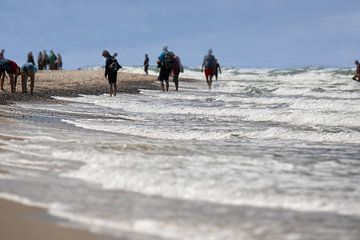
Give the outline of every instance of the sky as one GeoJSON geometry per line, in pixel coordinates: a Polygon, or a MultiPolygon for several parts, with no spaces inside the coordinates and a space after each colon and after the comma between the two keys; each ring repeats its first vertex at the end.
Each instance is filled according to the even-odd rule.
{"type": "Polygon", "coordinates": [[[185,66],[195,67],[201,65],[204,56],[210,47],[222,66],[247,67],[264,67],[279,68],[312,66],[331,67],[353,67],[354,60],[360,58],[360,0],[100,0],[0,0],[0,48],[5,49],[5,57],[17,61],[19,65],[25,62],[28,51],[32,51],[36,59],[39,51],[52,49],[62,55],[65,69],[76,69],[80,67],[104,65],[104,60],[101,56],[102,50],[107,49],[112,53],[117,52],[119,62],[123,65],[142,65],[145,53],[149,54],[151,64],[154,65],[164,45],[180,56],[185,66]]]}

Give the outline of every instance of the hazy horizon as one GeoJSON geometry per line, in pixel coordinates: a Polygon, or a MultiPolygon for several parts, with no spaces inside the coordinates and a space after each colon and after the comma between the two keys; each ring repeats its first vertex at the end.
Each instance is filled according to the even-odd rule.
{"type": "Polygon", "coordinates": [[[107,49],[112,53],[117,52],[119,61],[122,65],[142,65],[145,53],[149,53],[151,65],[155,64],[156,59],[164,45],[179,55],[186,66],[199,66],[208,49],[212,48],[221,65],[250,68],[281,68],[315,66],[328,67],[353,67],[354,60],[360,57],[360,33],[358,23],[360,19],[360,1],[350,0],[345,2],[318,0],[313,1],[259,0],[230,0],[218,1],[212,0],[205,2],[197,0],[189,1],[168,1],[158,0],[149,2],[144,0],[124,1],[109,0],[105,2],[90,0],[57,1],[35,0],[31,1],[19,0],[1,0],[0,5],[0,20],[4,26],[0,31],[1,38],[0,47],[5,49],[5,57],[15,60],[20,64],[25,63],[27,52],[32,51],[36,59],[39,51],[52,49],[62,55],[65,69],[75,69],[86,66],[97,66],[105,64],[101,55],[102,49],[107,49]]]}

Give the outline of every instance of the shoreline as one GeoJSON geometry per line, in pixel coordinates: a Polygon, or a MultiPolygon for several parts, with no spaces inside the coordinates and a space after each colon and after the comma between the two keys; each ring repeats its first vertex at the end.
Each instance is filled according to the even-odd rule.
{"type": "MultiPolygon", "coordinates": [[[[0,91],[0,105],[5,105],[10,104],[13,102],[24,102],[57,101],[51,98],[52,96],[75,97],[81,94],[98,95],[110,92],[107,80],[104,77],[104,70],[54,70],[52,71],[39,71],[35,76],[34,95],[24,94],[21,93],[21,76],[18,77],[17,82],[16,93],[10,93],[9,79],[5,79],[4,87],[4,91],[0,91]]],[[[149,89],[160,90],[160,88],[155,75],[149,75],[120,72],[118,74],[118,93],[138,94],[139,89],[149,89]]]]}
{"type": "Polygon", "coordinates": [[[36,239],[37,240],[65,240],[63,239],[72,240],[113,240],[118,238],[116,238],[101,234],[93,233],[84,229],[76,228],[72,228],[69,221],[66,226],[60,225],[58,220],[47,213],[46,210],[38,207],[27,206],[20,203],[0,198],[0,234],[2,239],[11,240],[36,239]]]}

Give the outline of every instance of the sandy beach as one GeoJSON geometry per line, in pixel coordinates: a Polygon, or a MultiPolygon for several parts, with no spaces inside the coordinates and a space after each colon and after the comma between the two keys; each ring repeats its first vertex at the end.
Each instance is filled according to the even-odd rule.
{"type": "MultiPolygon", "coordinates": [[[[107,93],[109,88],[107,80],[104,77],[104,70],[75,70],[73,71],[41,71],[36,74],[35,79],[34,95],[24,94],[21,93],[21,77],[18,78],[17,83],[16,93],[11,95],[10,91],[9,80],[5,79],[4,91],[0,91],[0,104],[5,104],[14,101],[47,101],[51,99],[51,96],[76,96],[79,94],[88,94],[97,95],[107,93]]],[[[159,89],[155,76],[152,76],[140,74],[134,74],[119,72],[118,75],[118,92],[137,93],[139,88],[154,89],[159,89]]]]}

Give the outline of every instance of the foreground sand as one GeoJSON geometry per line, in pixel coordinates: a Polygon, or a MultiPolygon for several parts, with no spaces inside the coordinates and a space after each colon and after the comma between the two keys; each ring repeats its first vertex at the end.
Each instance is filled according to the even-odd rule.
{"type": "Polygon", "coordinates": [[[69,228],[55,224],[55,220],[49,220],[52,218],[47,215],[45,210],[40,208],[30,207],[0,199],[0,239],[7,240],[80,240],[109,240],[114,238],[91,233],[84,230],[69,228]]]}
{"type": "MultiPolygon", "coordinates": [[[[50,99],[51,96],[75,96],[79,94],[100,94],[107,93],[109,90],[108,82],[104,77],[104,70],[77,70],[75,71],[41,71],[36,74],[35,82],[34,95],[32,96],[25,94],[21,94],[21,82],[20,77],[17,82],[17,92],[13,94],[9,92],[10,88],[8,79],[6,80],[4,85],[5,91],[0,91],[0,104],[5,104],[14,101],[37,101],[42,100],[46,101],[50,99]]],[[[118,92],[137,93],[139,89],[143,88],[150,89],[159,89],[155,76],[149,76],[149,75],[125,73],[120,71],[118,74],[118,92]]]]}

